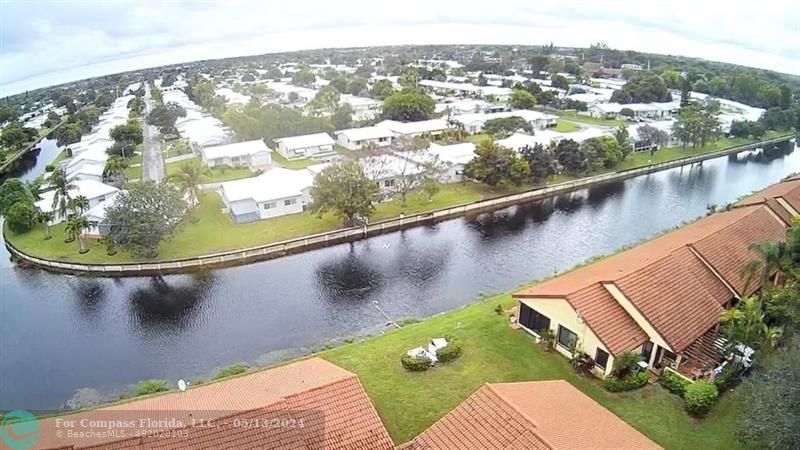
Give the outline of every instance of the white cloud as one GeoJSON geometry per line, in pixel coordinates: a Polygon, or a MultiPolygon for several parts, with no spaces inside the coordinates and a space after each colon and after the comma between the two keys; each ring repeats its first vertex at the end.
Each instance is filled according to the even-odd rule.
{"type": "Polygon", "coordinates": [[[392,2],[360,1],[316,1],[296,0],[275,5],[264,2],[185,3],[149,2],[126,3],[85,1],[62,3],[7,1],[0,3],[0,96],[66,81],[139,68],[202,59],[311,48],[398,44],[540,44],[552,41],[558,45],[585,46],[601,40],[616,48],[693,56],[800,74],[800,3],[786,1],[734,2],[670,1],[629,1],[557,2],[448,0],[392,2]]]}

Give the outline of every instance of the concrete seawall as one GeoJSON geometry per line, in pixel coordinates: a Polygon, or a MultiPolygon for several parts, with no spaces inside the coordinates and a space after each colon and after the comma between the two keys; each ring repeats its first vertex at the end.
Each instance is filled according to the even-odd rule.
{"type": "Polygon", "coordinates": [[[512,205],[536,200],[601,184],[630,178],[676,167],[698,163],[703,161],[790,140],[795,137],[789,135],[752,144],[728,148],[715,152],[668,162],[654,164],[643,167],[593,176],[492,199],[479,201],[406,217],[390,219],[360,227],[347,228],[248,248],[182,259],[114,264],[86,264],[65,262],[35,257],[19,250],[6,240],[6,246],[13,257],[24,262],[50,271],[101,276],[138,276],[158,274],[182,273],[205,269],[239,265],[270,259],[345,242],[350,242],[393,231],[439,222],[451,218],[501,209],[512,205]]]}

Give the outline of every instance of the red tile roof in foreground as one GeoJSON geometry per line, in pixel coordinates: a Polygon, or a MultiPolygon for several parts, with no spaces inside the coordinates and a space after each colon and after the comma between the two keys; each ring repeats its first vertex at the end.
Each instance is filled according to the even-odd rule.
{"type": "Polygon", "coordinates": [[[621,306],[610,292],[606,295],[602,291],[616,286],[675,352],[682,350],[717,324],[724,305],[736,295],[748,295],[759,288],[757,279],[746,290],[739,273],[741,267],[758,255],[749,248],[752,243],[784,239],[786,225],[765,205],[752,205],[709,216],[630,249],[513,294],[518,299],[564,298],[583,316],[587,324],[610,351],[614,355],[634,348],[647,340],[644,332],[621,306]]]}
{"type": "MultiPolygon", "coordinates": [[[[314,358],[228,380],[156,397],[41,421],[41,438],[36,448],[148,449],[251,448],[282,449],[393,449],[394,445],[356,375],[322,359],[314,358]],[[167,424],[111,428],[125,431],[127,436],[73,437],[58,437],[56,431],[65,429],[56,420],[93,421],[137,421],[144,418],[181,421],[167,424]],[[160,437],[130,438],[135,432],[160,430],[160,437]],[[196,426],[200,420],[213,421],[214,427],[191,426],[194,419],[196,426]]],[[[107,426],[98,425],[93,427],[76,426],[68,429],[86,432],[108,430],[107,426]]]]}
{"type": "Polygon", "coordinates": [[[521,450],[525,449],[544,450],[599,449],[644,450],[662,448],[564,380],[532,382],[487,384],[451,412],[410,442],[400,447],[406,450],[478,450],[521,450]]]}

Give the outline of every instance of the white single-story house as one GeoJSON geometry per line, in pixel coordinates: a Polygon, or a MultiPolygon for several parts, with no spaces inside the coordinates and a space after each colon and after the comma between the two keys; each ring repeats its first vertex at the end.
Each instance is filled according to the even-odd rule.
{"type": "Polygon", "coordinates": [[[501,112],[507,110],[507,106],[500,104],[495,104],[479,99],[448,99],[443,102],[435,104],[435,111],[438,113],[449,111],[451,115],[455,115],[475,113],[486,113],[501,112]]]}
{"type": "Polygon", "coordinates": [[[65,172],[68,181],[79,180],[93,180],[99,182],[103,182],[103,175],[108,156],[104,151],[99,151],[93,150],[84,152],[64,161],[61,165],[65,172]]]}
{"type": "Polygon", "coordinates": [[[661,119],[670,118],[676,115],[680,109],[680,105],[679,101],[672,101],[670,102],[636,103],[623,104],[617,103],[599,103],[589,107],[589,113],[592,117],[607,118],[617,118],[621,117],[621,111],[626,108],[632,110],[635,118],[661,119]]]}
{"type": "Polygon", "coordinates": [[[108,234],[109,228],[106,219],[106,209],[113,205],[119,192],[114,192],[105,197],[106,199],[88,210],[83,216],[86,217],[89,222],[90,227],[85,232],[85,236],[94,239],[98,239],[108,234]]]}
{"type": "Polygon", "coordinates": [[[447,120],[443,119],[432,119],[430,120],[407,122],[402,122],[391,120],[385,120],[376,124],[376,126],[388,129],[397,137],[409,138],[421,136],[425,134],[434,136],[440,134],[449,128],[447,120]]]}
{"type": "Polygon", "coordinates": [[[372,120],[379,114],[382,106],[382,102],[371,98],[349,95],[340,95],[340,104],[349,104],[353,110],[352,119],[356,121],[372,120]]]}
{"type": "Polygon", "coordinates": [[[287,137],[275,139],[276,147],[277,152],[288,159],[294,159],[310,157],[321,155],[328,155],[334,153],[334,149],[335,141],[326,133],[317,133],[315,134],[287,137]]]}
{"type": "Polygon", "coordinates": [[[376,182],[381,193],[385,197],[391,196],[395,193],[405,177],[413,177],[423,173],[423,167],[411,158],[405,158],[391,154],[382,154],[382,155],[366,157],[358,160],[362,166],[367,177],[376,182]]]}
{"type": "Polygon", "coordinates": [[[454,92],[463,96],[469,95],[483,97],[493,97],[500,101],[507,101],[510,97],[513,91],[511,88],[495,86],[479,86],[468,83],[457,83],[444,81],[430,80],[419,80],[419,85],[424,87],[431,91],[441,93],[447,93],[454,92]]]}
{"type": "Polygon", "coordinates": [[[427,151],[432,155],[446,167],[446,171],[441,177],[442,182],[448,183],[462,181],[463,177],[464,166],[475,157],[476,144],[472,143],[462,143],[447,145],[442,145],[431,143],[427,151]]]}
{"type": "Polygon", "coordinates": [[[467,132],[472,133],[477,133],[481,132],[486,122],[490,120],[513,117],[520,117],[529,123],[534,129],[541,129],[557,125],[557,116],[536,111],[528,110],[515,110],[513,111],[508,111],[492,113],[486,113],[466,114],[455,116],[451,119],[462,124],[467,132]]]}
{"type": "MultiPolygon", "coordinates": [[[[74,199],[79,196],[85,196],[89,203],[88,207],[91,209],[103,202],[108,198],[115,194],[120,190],[115,187],[93,180],[88,179],[86,180],[76,180],[72,182],[74,188],[69,190],[69,196],[74,199]]],[[[35,206],[45,212],[54,211],[55,215],[54,219],[51,223],[56,224],[64,221],[66,217],[60,215],[53,207],[53,201],[55,194],[53,190],[49,190],[40,194],[41,200],[35,202],[35,206]]]]}
{"type": "Polygon", "coordinates": [[[307,170],[292,170],[281,168],[273,168],[256,177],[220,183],[220,194],[226,207],[235,223],[245,223],[290,214],[301,213],[310,201],[310,190],[313,183],[313,174],[307,170]]]}
{"type": "Polygon", "coordinates": [[[656,121],[634,125],[629,128],[630,139],[633,143],[634,151],[643,151],[654,150],[659,148],[658,144],[652,142],[648,142],[641,138],[639,131],[643,126],[648,126],[656,128],[668,134],[670,137],[667,145],[677,145],[678,142],[672,137],[672,128],[674,121],[669,120],[667,121],[656,121]]]}
{"type": "Polygon", "coordinates": [[[340,145],[351,150],[358,150],[371,145],[379,147],[383,147],[391,145],[394,135],[391,130],[383,127],[374,126],[368,127],[349,129],[337,131],[334,133],[336,137],[336,142],[340,145]]]}
{"type": "Polygon", "coordinates": [[[509,148],[519,151],[526,146],[533,147],[537,144],[540,144],[547,148],[552,142],[556,142],[563,138],[563,134],[549,130],[538,130],[532,135],[524,133],[515,133],[504,139],[497,141],[497,144],[509,148]]]}
{"type": "Polygon", "coordinates": [[[272,149],[268,148],[262,139],[247,141],[238,143],[204,147],[200,150],[203,161],[208,167],[227,166],[235,167],[244,166],[254,169],[264,169],[271,165],[271,157],[272,149]]]}

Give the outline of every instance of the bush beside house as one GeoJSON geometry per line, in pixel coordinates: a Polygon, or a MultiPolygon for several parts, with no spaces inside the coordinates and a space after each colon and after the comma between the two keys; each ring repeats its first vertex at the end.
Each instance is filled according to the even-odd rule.
{"type": "Polygon", "coordinates": [[[693,384],[689,380],[670,370],[665,369],[662,373],[659,380],[660,384],[666,389],[672,393],[682,397],[684,396],[685,390],[688,385],[693,384]]]}
{"type": "Polygon", "coordinates": [[[718,389],[714,384],[705,380],[698,380],[686,387],[684,395],[686,410],[691,414],[700,416],[706,414],[716,402],[718,395],[718,389]]]}

